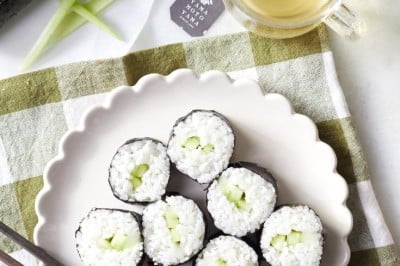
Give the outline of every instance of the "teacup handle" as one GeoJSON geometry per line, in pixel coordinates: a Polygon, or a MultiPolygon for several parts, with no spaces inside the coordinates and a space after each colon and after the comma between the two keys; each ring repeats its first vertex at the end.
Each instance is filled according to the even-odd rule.
{"type": "Polygon", "coordinates": [[[335,11],[324,20],[324,23],[328,25],[328,26],[339,34],[347,37],[350,39],[357,39],[365,34],[367,28],[365,23],[350,9],[345,5],[341,4],[335,11]]]}

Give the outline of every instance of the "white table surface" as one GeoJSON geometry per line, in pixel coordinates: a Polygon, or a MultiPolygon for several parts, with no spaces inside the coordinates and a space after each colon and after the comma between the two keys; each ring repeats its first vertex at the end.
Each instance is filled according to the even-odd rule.
{"type": "MultiPolygon", "coordinates": [[[[330,35],[339,78],[362,143],[366,154],[372,178],[372,182],[380,205],[389,228],[398,247],[400,243],[400,164],[396,162],[400,159],[400,21],[399,16],[400,2],[396,0],[349,0],[351,6],[355,8],[365,20],[368,26],[368,34],[358,41],[352,42],[341,38],[334,34],[330,35]]],[[[169,18],[169,7],[174,0],[157,1],[150,14],[150,18],[132,49],[135,50],[173,42],[186,41],[191,39],[188,35],[172,23],[163,23],[163,30],[159,29],[159,22],[153,19],[169,18]]],[[[225,12],[214,26],[208,31],[207,36],[244,30],[225,12]]],[[[15,73],[0,74],[3,78],[15,73]]],[[[8,54],[7,60],[18,60],[12,57],[8,54]]],[[[4,57],[0,59],[4,64],[4,57]]],[[[65,63],[61,61],[56,63],[65,63]]]]}
{"type": "Polygon", "coordinates": [[[350,42],[334,34],[330,34],[337,72],[351,113],[367,158],[373,186],[385,219],[399,251],[400,249],[400,165],[398,161],[400,157],[400,18],[399,20],[400,2],[396,0],[348,0],[349,4],[361,15],[368,25],[368,32],[363,38],[355,42],[350,42]]]}
{"type": "MultiPolygon", "coordinates": [[[[23,72],[28,72],[43,68],[79,61],[110,57],[117,57],[129,52],[131,48],[141,31],[143,26],[146,22],[154,0],[118,0],[111,4],[105,11],[101,13],[101,18],[114,28],[120,35],[123,41],[117,40],[93,24],[88,23],[71,34],[55,45],[46,50],[32,66],[23,72]]],[[[39,36],[59,5],[58,1],[50,0],[38,0],[33,1],[16,16],[3,26],[0,30],[0,79],[22,73],[20,69],[21,63],[35,43],[39,36]]]]}

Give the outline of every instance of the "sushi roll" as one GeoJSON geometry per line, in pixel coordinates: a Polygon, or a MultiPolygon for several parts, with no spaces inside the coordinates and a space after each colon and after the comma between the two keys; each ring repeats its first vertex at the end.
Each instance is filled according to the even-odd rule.
{"type": "Polygon", "coordinates": [[[261,247],[264,258],[273,266],[278,265],[302,265],[306,266],[319,265],[323,251],[323,227],[319,218],[313,210],[307,206],[302,205],[300,206],[285,206],[272,213],[265,223],[261,235],[261,247]]]}
{"type": "Polygon", "coordinates": [[[119,148],[112,159],[109,170],[109,184],[115,197],[128,203],[141,202],[152,202],[160,199],[165,193],[170,174],[170,162],[166,151],[166,147],[159,141],[151,138],[137,138],[128,141],[119,148]]]}
{"type": "Polygon", "coordinates": [[[185,174],[200,183],[209,183],[221,172],[227,167],[233,152],[235,138],[232,130],[226,118],[214,111],[198,110],[194,110],[177,121],[173,128],[169,142],[167,151],[172,163],[174,163],[179,171],[185,174]]]}
{"type": "Polygon", "coordinates": [[[141,234],[137,214],[126,211],[109,209],[101,209],[95,208],[82,220],[78,229],[75,235],[76,247],[81,260],[84,265],[137,265],[142,262],[143,254],[143,240],[141,234]]]}
{"type": "Polygon", "coordinates": [[[217,177],[210,186],[207,193],[207,208],[214,222],[215,226],[226,234],[241,237],[254,232],[261,227],[267,218],[273,211],[275,207],[277,198],[277,193],[276,184],[272,176],[263,168],[251,163],[242,162],[240,163],[232,164],[217,177]]]}
{"type": "Polygon", "coordinates": [[[258,265],[258,258],[256,252],[245,242],[235,237],[231,236],[222,235],[211,240],[201,252],[198,256],[195,262],[195,266],[207,266],[211,265],[220,266],[239,265],[254,266],[258,265]]]}
{"type": "Polygon", "coordinates": [[[157,201],[146,206],[143,211],[143,228],[144,246],[145,252],[155,265],[176,265],[187,261],[197,254],[203,246],[205,231],[205,222],[203,214],[199,208],[193,200],[178,195],[176,196],[168,196],[163,200],[157,201]]]}

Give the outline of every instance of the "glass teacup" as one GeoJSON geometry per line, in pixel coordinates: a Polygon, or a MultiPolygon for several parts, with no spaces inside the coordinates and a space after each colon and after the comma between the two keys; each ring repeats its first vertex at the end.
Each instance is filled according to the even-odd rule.
{"type": "Polygon", "coordinates": [[[226,8],[249,30],[258,34],[273,38],[289,38],[301,35],[311,30],[323,22],[340,34],[352,39],[356,39],[362,35],[366,29],[365,25],[355,14],[352,10],[342,3],[342,0],[224,0],[226,8]]]}

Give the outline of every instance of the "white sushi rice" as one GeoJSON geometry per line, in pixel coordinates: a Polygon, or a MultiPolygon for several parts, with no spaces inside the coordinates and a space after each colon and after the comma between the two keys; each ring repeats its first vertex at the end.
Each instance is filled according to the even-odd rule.
{"type": "Polygon", "coordinates": [[[258,265],[258,258],[256,252],[245,242],[235,237],[231,236],[220,236],[211,240],[199,255],[196,261],[196,266],[203,266],[216,265],[217,260],[221,260],[225,262],[225,265],[234,266],[254,266],[258,265]]]}
{"type": "Polygon", "coordinates": [[[165,201],[160,200],[147,206],[143,211],[143,231],[145,250],[146,254],[157,264],[166,265],[175,265],[186,261],[196,254],[203,246],[203,242],[205,233],[205,224],[202,212],[194,201],[181,196],[168,196],[165,201]],[[164,216],[168,207],[179,217],[179,224],[177,228],[181,237],[179,245],[173,241],[164,216]]]}
{"type": "Polygon", "coordinates": [[[165,192],[170,173],[170,163],[166,151],[166,147],[161,143],[148,139],[139,139],[131,143],[123,145],[117,151],[111,162],[109,181],[115,195],[122,200],[136,202],[150,202],[160,199],[165,192]],[[131,176],[131,171],[139,164],[148,164],[149,168],[144,174],[142,178],[142,184],[135,189],[130,182],[131,176]]]}
{"type": "Polygon", "coordinates": [[[232,155],[234,146],[234,136],[232,130],[226,122],[211,111],[196,111],[177,124],[173,129],[172,136],[168,144],[168,154],[172,162],[175,163],[178,170],[196,180],[200,183],[207,183],[213,180],[220,172],[226,168],[232,155]],[[182,146],[183,142],[193,136],[198,136],[200,140],[200,148],[211,143],[214,147],[214,151],[205,154],[201,149],[188,149],[182,146]]]}
{"type": "Polygon", "coordinates": [[[137,265],[141,260],[143,253],[143,241],[140,232],[139,226],[135,218],[130,213],[116,210],[100,209],[94,209],[82,221],[76,235],[77,250],[84,265],[137,265]],[[121,251],[113,249],[105,249],[99,245],[99,240],[110,238],[116,234],[127,235],[135,244],[121,251]]]}
{"type": "Polygon", "coordinates": [[[208,202],[207,207],[213,219],[216,226],[225,233],[241,237],[260,228],[261,225],[273,211],[277,198],[275,189],[273,185],[257,174],[245,168],[236,168],[230,167],[221,173],[220,177],[212,183],[208,190],[207,197],[208,202]],[[228,184],[236,185],[245,192],[246,197],[246,201],[251,207],[251,211],[240,210],[231,202],[227,198],[224,194],[224,184],[228,184]]]}
{"type": "Polygon", "coordinates": [[[319,265],[323,251],[323,227],[320,220],[313,210],[306,206],[299,206],[291,207],[285,206],[270,215],[264,225],[261,238],[261,249],[266,260],[273,266],[277,265],[284,266],[308,266],[319,265]],[[294,245],[286,245],[286,243],[278,249],[271,245],[271,241],[275,235],[287,235],[293,230],[299,231],[308,234],[308,239],[306,243],[298,243],[294,245]]]}

